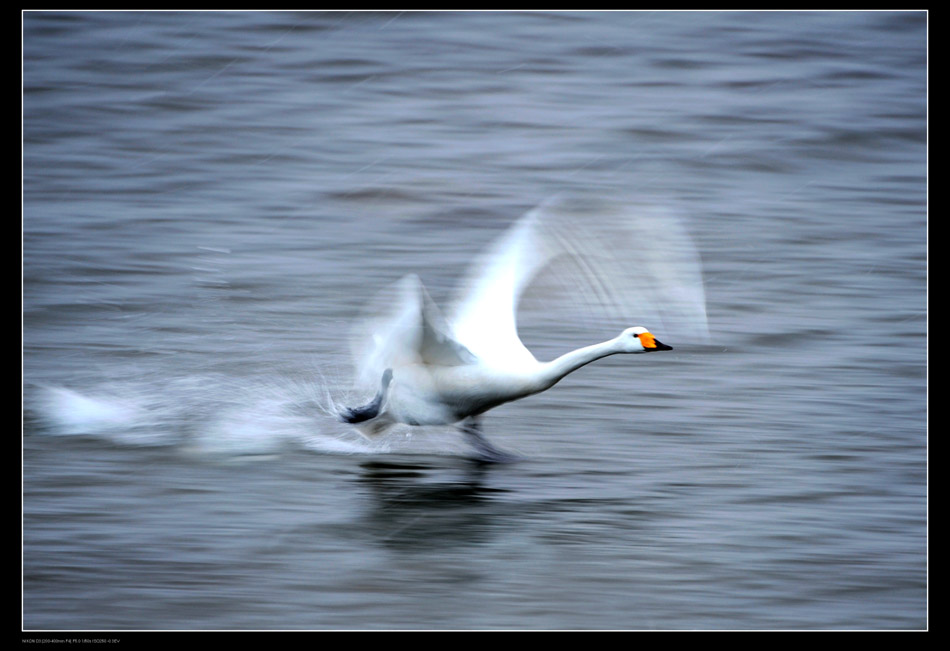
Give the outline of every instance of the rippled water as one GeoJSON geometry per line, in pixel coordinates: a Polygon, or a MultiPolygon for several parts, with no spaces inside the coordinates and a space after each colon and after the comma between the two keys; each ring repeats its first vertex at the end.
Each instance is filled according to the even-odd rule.
{"type": "MultiPolygon", "coordinates": [[[[23,367],[23,627],[30,630],[231,629],[914,629],[927,627],[926,170],[927,14],[919,12],[281,13],[27,12],[23,22],[23,367]],[[485,426],[493,441],[526,457],[521,463],[487,467],[472,463],[460,437],[448,427],[401,431],[371,445],[325,415],[327,399],[345,397],[349,384],[348,326],[375,289],[413,271],[442,302],[477,252],[525,211],[561,190],[621,191],[662,203],[685,219],[703,259],[712,343],[670,341],[673,353],[602,360],[569,377],[550,392],[492,411],[485,426]]],[[[616,334],[573,314],[528,304],[523,337],[542,358],[616,334]]]]}

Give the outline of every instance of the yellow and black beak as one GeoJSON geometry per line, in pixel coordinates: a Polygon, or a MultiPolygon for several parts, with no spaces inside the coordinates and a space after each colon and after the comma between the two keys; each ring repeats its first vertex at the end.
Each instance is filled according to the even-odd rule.
{"type": "Polygon", "coordinates": [[[647,332],[639,334],[639,339],[646,352],[650,352],[668,350],[672,350],[672,347],[664,344],[657,340],[655,338],[651,333],[647,332]]]}

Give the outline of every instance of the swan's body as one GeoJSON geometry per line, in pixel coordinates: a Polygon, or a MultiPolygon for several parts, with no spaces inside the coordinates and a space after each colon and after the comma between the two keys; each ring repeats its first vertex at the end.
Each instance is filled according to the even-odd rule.
{"type": "MultiPolygon", "coordinates": [[[[630,224],[614,224],[607,241],[583,237],[575,226],[576,209],[562,205],[537,208],[514,225],[477,263],[458,300],[451,321],[445,320],[416,276],[407,276],[396,286],[396,293],[385,298],[386,313],[366,321],[355,342],[361,379],[376,386],[376,396],[369,404],[340,413],[341,420],[357,425],[364,434],[374,435],[399,422],[410,426],[458,424],[484,458],[499,459],[505,457],[481,436],[479,416],[492,408],[549,389],[567,375],[589,363],[610,355],[670,350],[643,327],[628,328],[611,340],[577,349],[548,362],[539,362],[519,339],[516,323],[517,306],[526,287],[556,259],[566,255],[576,262],[571,278],[585,277],[585,296],[604,308],[628,298],[613,275],[621,269],[627,270],[629,282],[644,283],[644,293],[660,292],[656,301],[646,300],[640,291],[641,303],[658,303],[652,310],[656,316],[693,317],[692,323],[705,332],[705,314],[701,282],[690,250],[667,251],[661,256],[637,255],[625,266],[608,253],[620,233],[630,234],[630,224]]],[[[634,238],[625,251],[644,247],[645,243],[634,238]]]]}

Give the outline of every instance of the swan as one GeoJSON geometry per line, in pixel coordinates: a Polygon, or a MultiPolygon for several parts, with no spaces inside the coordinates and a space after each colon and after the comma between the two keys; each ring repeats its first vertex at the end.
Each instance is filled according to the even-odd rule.
{"type": "Polygon", "coordinates": [[[569,374],[598,359],[617,354],[639,354],[673,350],[643,326],[626,327],[614,338],[568,352],[550,361],[538,361],[518,336],[517,319],[519,303],[527,288],[540,278],[561,280],[556,297],[579,297],[583,313],[591,314],[587,307],[598,307],[598,314],[619,315],[634,307],[661,323],[667,323],[703,339],[707,334],[704,296],[698,259],[684,230],[672,216],[617,203],[609,204],[560,197],[543,203],[517,221],[473,263],[466,280],[460,286],[449,318],[444,317],[417,275],[408,274],[375,301],[383,309],[368,311],[352,335],[358,382],[375,388],[374,398],[364,405],[339,409],[338,419],[354,426],[365,436],[374,437],[397,423],[412,426],[456,425],[484,462],[508,461],[517,458],[497,448],[482,434],[481,415],[500,405],[546,391],[569,374]]]}

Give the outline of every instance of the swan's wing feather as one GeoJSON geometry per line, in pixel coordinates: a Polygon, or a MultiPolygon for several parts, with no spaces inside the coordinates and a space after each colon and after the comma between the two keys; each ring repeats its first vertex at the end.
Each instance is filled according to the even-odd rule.
{"type": "Polygon", "coordinates": [[[708,333],[700,259],[683,224],[672,212],[653,205],[639,205],[622,200],[584,197],[556,197],[526,214],[475,262],[462,289],[453,314],[452,326],[455,338],[482,359],[500,362],[535,360],[517,335],[517,312],[519,300],[536,279],[548,290],[543,303],[547,311],[568,306],[572,318],[583,320],[596,319],[599,325],[620,328],[639,324],[678,340],[707,341],[708,333]]]}
{"type": "Polygon", "coordinates": [[[475,359],[471,352],[447,335],[449,330],[442,315],[417,276],[407,275],[391,287],[384,289],[366,309],[351,334],[351,347],[356,365],[358,384],[373,387],[377,386],[385,370],[413,364],[429,364],[447,366],[473,363],[475,359]]]}
{"type": "Polygon", "coordinates": [[[540,232],[536,209],[525,215],[473,262],[466,279],[462,283],[451,321],[453,335],[481,359],[494,364],[515,364],[536,362],[535,358],[523,345],[517,333],[517,306],[522,293],[539,271],[550,262],[550,256],[540,232]]]}
{"type": "Polygon", "coordinates": [[[419,329],[421,333],[418,342],[418,351],[419,361],[424,364],[436,366],[454,366],[471,364],[477,361],[475,356],[463,345],[458,342],[449,334],[451,330],[441,312],[417,277],[413,275],[408,277],[410,282],[415,284],[414,293],[420,297],[421,309],[419,313],[419,329]]]}

